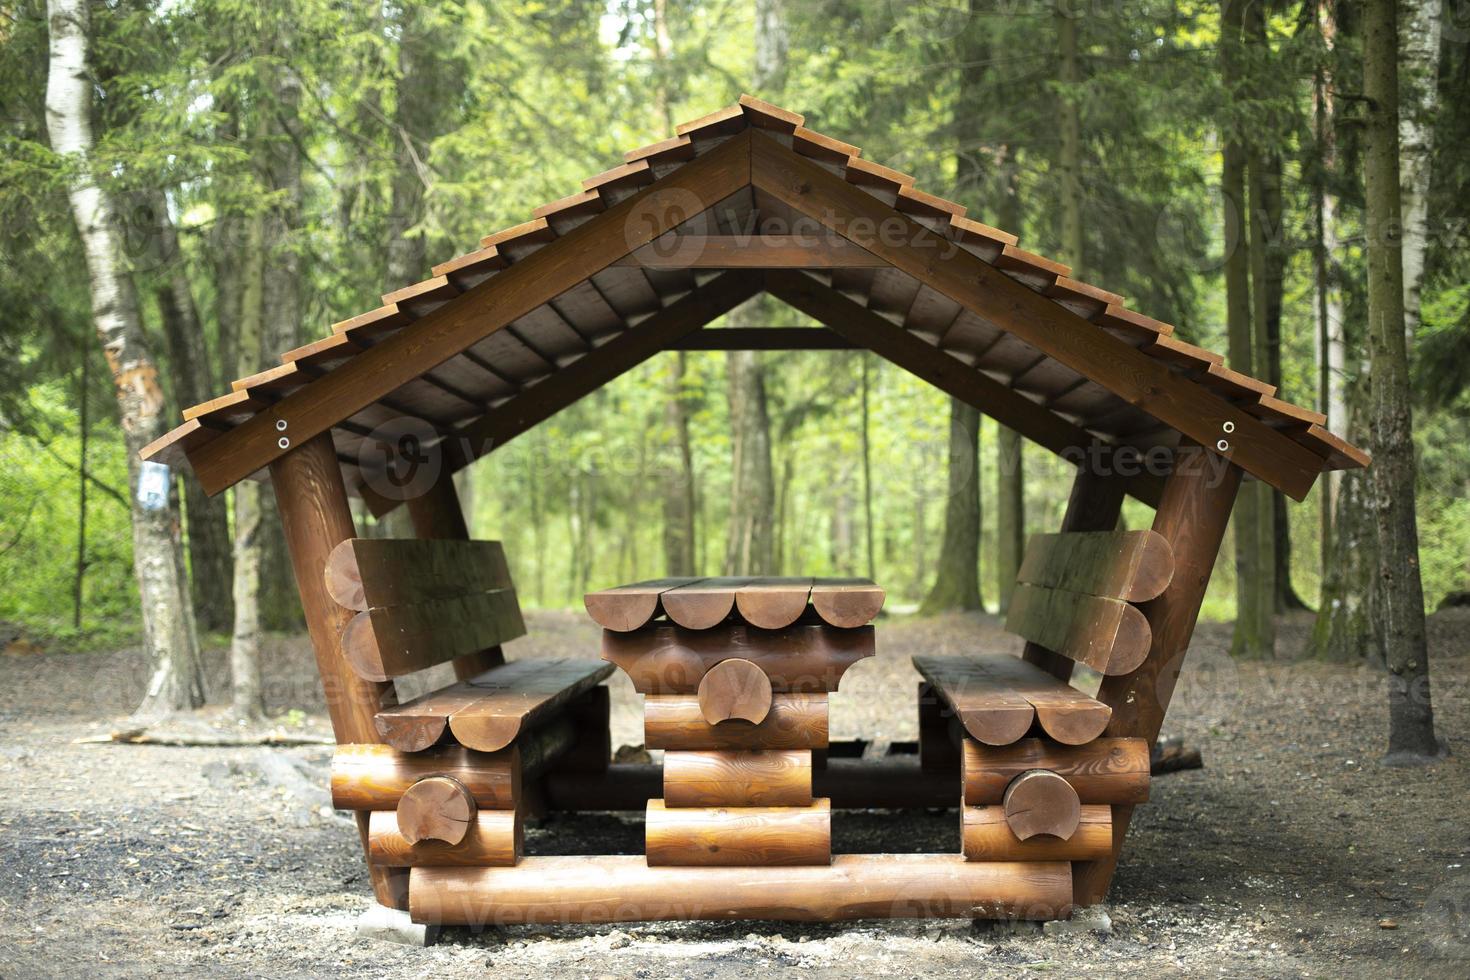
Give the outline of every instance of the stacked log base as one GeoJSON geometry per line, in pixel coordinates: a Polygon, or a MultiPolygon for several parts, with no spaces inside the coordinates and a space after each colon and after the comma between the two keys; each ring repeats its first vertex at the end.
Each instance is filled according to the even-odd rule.
{"type": "Polygon", "coordinates": [[[827,865],[830,861],[830,804],[824,798],[805,806],[763,807],[667,807],[662,800],[650,800],[646,813],[646,857],[649,866],[764,866],[827,865]]]}
{"type": "Polygon", "coordinates": [[[775,868],[717,867],[651,867],[639,856],[527,857],[512,868],[415,867],[410,873],[409,910],[415,922],[452,925],[583,924],[642,921],[754,919],[800,921],[928,917],[1048,919],[1068,917],[1072,903],[1072,872],[1068,862],[966,862],[961,855],[839,855],[828,865],[775,868]]]}

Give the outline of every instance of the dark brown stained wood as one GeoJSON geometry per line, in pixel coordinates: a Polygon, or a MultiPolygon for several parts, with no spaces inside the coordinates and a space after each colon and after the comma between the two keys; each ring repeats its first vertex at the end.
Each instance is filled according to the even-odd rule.
{"type": "Polygon", "coordinates": [[[455,867],[502,867],[517,864],[522,848],[522,821],[519,812],[513,809],[482,809],[477,811],[461,842],[452,846],[432,839],[412,844],[399,830],[393,811],[372,811],[369,821],[369,854],[373,863],[387,867],[455,867]]]}
{"type": "Polygon", "coordinates": [[[360,810],[394,810],[402,796],[419,780],[440,775],[450,776],[465,787],[481,809],[514,809],[519,798],[523,767],[519,751],[515,748],[492,754],[474,752],[458,746],[446,746],[415,754],[402,753],[385,744],[338,745],[333,755],[331,773],[333,804],[337,809],[360,810]]]}
{"type": "Polygon", "coordinates": [[[1080,807],[1079,820],[1075,832],[1065,839],[1049,835],[1034,836],[1026,840],[1019,839],[1009,826],[1003,806],[962,806],[962,852],[968,861],[1062,860],[1077,861],[1095,860],[1110,853],[1112,845],[1112,828],[1111,807],[1104,805],[1086,805],[1080,807]]]}
{"type": "Polygon", "coordinates": [[[451,925],[585,924],[633,921],[757,919],[803,921],[927,917],[1064,919],[1071,911],[1071,865],[1065,862],[966,862],[962,855],[864,855],[836,855],[830,865],[768,868],[649,867],[642,855],[525,857],[513,868],[413,868],[410,874],[410,914],[415,922],[451,925]]]}
{"type": "Polygon", "coordinates": [[[497,752],[575,698],[590,690],[613,671],[609,665],[573,658],[521,660],[497,666],[476,677],[420,697],[378,714],[375,724],[384,741],[405,751],[417,751],[436,743],[447,729],[461,745],[487,752],[497,752]]]}
{"type": "Polygon", "coordinates": [[[886,598],[886,592],[870,580],[859,578],[823,578],[814,581],[811,593],[811,604],[824,621],[833,626],[847,629],[861,627],[877,618],[886,598]]]}
{"type": "Polygon", "coordinates": [[[663,761],[663,805],[671,807],[754,806],[783,807],[809,805],[812,801],[812,759],[810,750],[765,751],[667,751],[663,761]]]}
{"type": "Polygon", "coordinates": [[[770,681],[759,666],[747,660],[735,658],[724,660],[711,667],[700,680],[697,695],[704,720],[711,725],[719,725],[726,722],[744,722],[757,726],[765,719],[770,710],[773,696],[770,681]]]}
{"type": "Polygon", "coordinates": [[[843,675],[852,664],[874,655],[874,628],[839,629],[803,620],[779,630],[762,630],[736,621],[719,630],[691,630],[665,622],[653,623],[631,633],[603,632],[601,658],[616,665],[630,678],[636,691],[645,694],[695,694],[707,669],[720,661],[734,656],[757,664],[770,680],[773,691],[811,693],[836,691],[843,675]]]}
{"type": "Polygon", "coordinates": [[[451,776],[432,776],[418,781],[408,788],[400,799],[396,808],[396,821],[400,834],[411,846],[430,839],[453,845],[463,841],[476,817],[477,807],[469,789],[451,776]]]}
{"type": "Polygon", "coordinates": [[[660,596],[671,589],[700,581],[700,579],[686,577],[657,579],[586,593],[584,597],[584,607],[593,620],[605,629],[617,632],[630,632],[643,626],[661,613],[660,596]]]}
{"type": "MultiPolygon", "coordinates": [[[[1104,456],[1096,469],[1086,461],[1078,467],[1071,488],[1060,531],[1067,532],[1109,531],[1117,528],[1122,509],[1126,485],[1123,479],[1114,472],[1109,459],[1104,456]]],[[[1027,642],[1022,658],[1064,682],[1070,678],[1073,670],[1073,661],[1038,644],[1027,642]]]]}
{"type": "Polygon", "coordinates": [[[1059,774],[1043,769],[1033,769],[1016,776],[1007,786],[1001,802],[1007,824],[1018,839],[1028,840],[1039,835],[1046,835],[1065,840],[1070,838],[1077,829],[1080,819],[1080,802],[1077,791],[1059,774]]]}
{"type": "Polygon", "coordinates": [[[1035,718],[1035,708],[1022,694],[1004,687],[990,685],[978,680],[970,658],[950,657],[914,657],[914,665],[943,700],[967,733],[988,745],[1008,745],[1022,738],[1030,729],[1035,718]]]}
{"type": "Polygon", "coordinates": [[[610,728],[610,696],[607,686],[598,685],[566,705],[564,713],[576,734],[575,743],[569,751],[556,760],[554,769],[559,773],[582,773],[601,774],[608,768],[613,753],[610,728]]]}
{"type": "Polygon", "coordinates": [[[651,749],[694,750],[738,749],[802,749],[823,748],[827,745],[828,700],[826,694],[774,694],[770,711],[763,722],[757,725],[733,720],[714,727],[705,722],[697,697],[684,695],[647,696],[645,700],[645,745],[651,749]]]}
{"type": "Polygon", "coordinates": [[[792,327],[723,327],[699,330],[671,344],[668,349],[689,351],[732,350],[854,350],[858,346],[828,328],[792,327]]]}
{"type": "MultiPolygon", "coordinates": [[[[915,667],[951,706],[964,724],[969,717],[982,717],[986,701],[996,694],[1021,697],[1034,709],[1038,722],[1051,738],[1068,745],[1086,744],[1102,734],[1112,713],[1109,707],[1017,657],[1005,654],[992,654],[967,657],[914,657],[915,667]]],[[[1009,744],[990,740],[971,730],[971,735],[990,745],[1009,744]]]]}
{"type": "MultiPolygon", "coordinates": [[[[856,302],[800,272],[766,272],[765,283],[770,294],[862,347],[870,349],[921,379],[968,404],[1058,455],[1069,456],[1096,442],[1086,431],[943,351],[904,331],[856,302]]],[[[1162,480],[1142,474],[1127,480],[1128,493],[1151,505],[1157,502],[1162,480]]]]}
{"type": "Polygon", "coordinates": [[[374,346],[235,429],[193,450],[190,459],[196,475],[208,493],[218,493],[283,454],[277,423],[286,422],[287,449],[327,430],[341,419],[378,400],[472,344],[569,289],[617,259],[687,219],[690,199],[708,208],[750,182],[750,149],[747,136],[741,136],[699,157],[661,181],[588,221],[562,238],[440,307],[409,328],[374,346]]]}
{"type": "Polygon", "coordinates": [[[1150,600],[1161,594],[1168,585],[1173,573],[1173,555],[1168,543],[1162,536],[1150,530],[1070,532],[1031,535],[1018,575],[1018,581],[1119,599],[1134,603],[1150,600]]]}
{"type": "MultiPolygon", "coordinates": [[[[1115,709],[1107,734],[1138,737],[1147,747],[1156,740],[1187,650],[1243,474],[1238,467],[1229,467],[1222,474],[1207,455],[1188,445],[1181,448],[1152,527],[1170,542],[1175,557],[1175,573],[1168,590],[1144,607],[1154,638],[1147,660],[1129,675],[1104,678],[1098,697],[1115,709]]],[[[1108,859],[1079,866],[1077,896],[1089,905],[1105,897],[1131,817],[1131,807],[1120,807],[1114,814],[1115,849],[1108,859]]]]}
{"type": "Polygon", "coordinates": [[[491,541],[352,538],[338,544],[329,555],[325,575],[326,589],[339,604],[356,611],[469,595],[513,586],[501,542],[491,541]]]}
{"type": "Polygon", "coordinates": [[[703,579],[673,588],[661,594],[660,599],[665,614],[675,623],[690,629],[709,629],[721,623],[730,616],[735,607],[735,592],[747,579],[732,577],[703,579]]]}
{"type": "MultiPolygon", "coordinates": [[[[378,709],[395,701],[391,684],[364,680],[352,670],[337,650],[337,637],[351,613],[333,601],[326,589],[324,575],[328,555],[337,544],[356,535],[340,470],[329,434],[322,434],[301,443],[294,450],[271,463],[270,474],[282,527],[337,744],[374,742],[378,739],[371,719],[378,709]]],[[[406,882],[401,873],[369,866],[375,897],[379,903],[392,908],[404,908],[406,882]]],[[[358,829],[366,850],[367,816],[359,814],[358,829]]]]}
{"type": "Polygon", "coordinates": [[[830,864],[831,857],[830,805],[826,799],[817,799],[804,806],[692,807],[666,808],[663,800],[649,800],[645,820],[645,850],[648,866],[748,866],[769,867],[830,864]]]}
{"type": "Polygon", "coordinates": [[[639,267],[651,269],[822,268],[868,268],[888,267],[884,260],[836,235],[806,236],[769,235],[747,236],[697,235],[675,233],[661,238],[632,252],[613,264],[617,267],[639,267]]]}
{"type": "Polygon", "coordinates": [[[777,630],[795,623],[806,609],[813,585],[812,578],[768,578],[750,578],[741,584],[735,594],[736,610],[747,623],[762,629],[777,630]]]}
{"type": "Polygon", "coordinates": [[[1139,666],[1147,655],[1150,641],[1150,630],[1147,620],[1137,607],[1123,601],[1064,590],[1044,588],[1017,582],[1007,614],[1006,629],[1074,661],[1086,664],[1102,673],[1112,675],[1126,674],[1139,666]]]}
{"type": "Polygon", "coordinates": [[[1071,784],[1083,804],[1135,804],[1147,801],[1150,781],[1149,750],[1145,740],[1128,738],[1102,738],[1082,746],[1060,746],[1040,739],[1028,738],[1009,746],[989,747],[969,739],[964,741],[964,804],[975,805],[999,805],[1011,780],[1029,770],[1044,769],[1057,773],[1071,784]]]}
{"type": "Polygon", "coordinates": [[[342,632],[340,645],[343,655],[359,675],[370,680],[387,680],[493,646],[500,645],[526,633],[514,589],[504,588],[475,594],[395,606],[375,607],[356,614],[342,632]]]}
{"type": "Polygon", "coordinates": [[[927,681],[921,681],[917,686],[917,694],[920,766],[924,773],[943,774],[951,778],[962,769],[959,744],[952,731],[951,722],[954,717],[953,711],[938,692],[927,681]]]}
{"type": "Polygon", "coordinates": [[[751,136],[751,180],[756,187],[847,237],[1077,371],[1107,387],[1188,436],[1214,447],[1225,423],[1231,423],[1234,431],[1225,455],[1241,467],[1297,499],[1305,498],[1322,466],[1314,454],[1203,388],[1174,374],[1169,368],[1024,286],[964,250],[948,251],[942,238],[908,218],[878,204],[868,196],[761,133],[751,136]],[[893,221],[906,222],[901,244],[890,235],[856,234],[857,221],[872,222],[871,228],[886,227],[893,221]]]}

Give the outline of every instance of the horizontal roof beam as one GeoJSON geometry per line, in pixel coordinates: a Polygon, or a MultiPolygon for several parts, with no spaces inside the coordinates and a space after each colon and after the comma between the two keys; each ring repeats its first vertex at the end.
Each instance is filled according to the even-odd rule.
{"type": "Polygon", "coordinates": [[[614,265],[664,270],[752,268],[757,269],[798,268],[802,269],[877,268],[888,266],[885,260],[835,233],[823,229],[806,235],[732,235],[716,236],[677,234],[666,235],[618,260],[614,265]]]}

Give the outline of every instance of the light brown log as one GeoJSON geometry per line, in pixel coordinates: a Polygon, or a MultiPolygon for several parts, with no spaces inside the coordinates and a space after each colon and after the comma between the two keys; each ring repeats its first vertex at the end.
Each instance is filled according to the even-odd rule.
{"type": "Polygon", "coordinates": [[[519,811],[511,809],[482,809],[477,812],[462,841],[452,846],[433,839],[411,844],[400,831],[393,811],[372,811],[369,822],[369,845],[371,858],[374,863],[388,867],[464,866],[471,867],[513,866],[519,858],[522,848],[522,821],[519,811]]]}
{"type": "Polygon", "coordinates": [[[339,543],[329,555],[324,581],[335,602],[355,611],[364,611],[371,607],[398,606],[513,587],[502,544],[497,541],[353,538],[339,543]]]}
{"type": "Polygon", "coordinates": [[[663,800],[649,800],[645,816],[646,854],[648,866],[760,866],[827,865],[830,861],[830,803],[818,798],[804,806],[758,807],[666,807],[663,800]]]}
{"type": "Polygon", "coordinates": [[[1112,713],[1110,708],[1022,659],[1004,653],[961,657],[914,657],[914,665],[939,692],[967,725],[972,719],[982,722],[970,735],[988,744],[1008,744],[995,741],[997,734],[993,725],[982,724],[991,717],[985,707],[998,698],[1007,706],[1013,697],[1019,696],[1031,705],[1042,728],[1056,741],[1070,745],[1084,744],[1102,734],[1112,713]]]}
{"type": "Polygon", "coordinates": [[[746,579],[742,578],[708,578],[681,585],[663,592],[659,597],[663,610],[675,624],[691,629],[710,629],[727,619],[735,608],[735,592],[746,579]]]}
{"type": "Polygon", "coordinates": [[[602,658],[616,665],[627,674],[640,694],[694,694],[706,671],[723,659],[738,658],[758,664],[776,692],[829,692],[837,690],[841,677],[854,662],[874,655],[874,633],[872,627],[839,629],[820,623],[798,622],[778,630],[763,630],[733,620],[718,630],[691,630],[663,621],[632,632],[605,631],[602,636],[602,658]]]}
{"type": "Polygon", "coordinates": [[[773,695],[771,683],[759,666],[747,660],[735,658],[722,661],[706,672],[699,685],[697,695],[703,717],[708,724],[717,725],[729,721],[742,721],[758,726],[770,711],[773,695]]]}
{"type": "Polygon", "coordinates": [[[1167,540],[1153,530],[1109,531],[1078,531],[1031,535],[1017,579],[1035,585],[1114,598],[1133,603],[1148,601],[1162,593],[1172,578],[1174,567],[1172,550],[1167,540]]]}
{"type": "Polygon", "coordinates": [[[341,652],[359,676],[369,680],[387,680],[493,646],[498,646],[525,633],[525,627],[514,588],[509,588],[397,606],[376,607],[357,613],[342,630],[340,641],[341,652]]]}
{"type": "Polygon", "coordinates": [[[830,865],[766,868],[649,867],[642,856],[526,857],[513,868],[485,869],[414,868],[410,880],[410,912],[415,922],[453,925],[584,924],[639,921],[756,919],[802,921],[927,917],[1052,919],[1066,917],[1071,911],[1071,865],[1065,862],[966,862],[961,854],[947,855],[839,855],[830,865]]]}
{"type": "Polygon", "coordinates": [[[1111,807],[1106,805],[1081,806],[1079,822],[1075,832],[1067,839],[1046,835],[1036,836],[1026,840],[1019,839],[1009,826],[1003,806],[970,806],[962,808],[962,850],[967,860],[974,861],[1060,860],[1071,861],[1095,860],[1110,853],[1112,845],[1111,807]]]}
{"type": "Polygon", "coordinates": [[[847,579],[819,578],[814,582],[811,593],[811,604],[824,621],[833,626],[846,629],[863,626],[877,617],[883,606],[886,596],[885,591],[868,579],[854,578],[847,579]]]}
{"type": "Polygon", "coordinates": [[[828,703],[826,694],[783,694],[773,696],[771,710],[758,726],[742,721],[729,721],[713,727],[704,720],[698,697],[682,695],[647,696],[645,700],[645,745],[651,749],[696,750],[723,749],[808,749],[825,747],[827,741],[828,703]]]}
{"type": "Polygon", "coordinates": [[[510,809],[516,807],[523,771],[523,763],[516,748],[492,754],[474,752],[458,746],[446,746],[408,755],[383,744],[338,745],[333,755],[331,781],[334,806],[339,809],[362,810],[394,810],[404,793],[421,779],[439,775],[450,776],[466,787],[480,809],[510,809]]]}
{"type": "Polygon", "coordinates": [[[747,579],[736,591],[735,599],[737,612],[750,625],[763,629],[774,630],[794,624],[807,608],[813,582],[812,578],[779,578],[770,577],[747,579]]]}
{"type": "Polygon", "coordinates": [[[1086,664],[1106,675],[1122,675],[1136,669],[1147,655],[1151,637],[1148,621],[1136,606],[1123,601],[1017,582],[1007,614],[1006,626],[1008,630],[1074,661],[1086,664]]]}
{"type": "Polygon", "coordinates": [[[699,581],[692,578],[664,578],[586,593],[583,605],[591,618],[606,629],[616,632],[628,632],[644,626],[661,611],[660,596],[669,589],[699,581]]]}
{"type": "Polygon", "coordinates": [[[418,781],[408,788],[401,797],[396,808],[396,819],[400,834],[410,845],[434,839],[452,845],[460,843],[468,832],[477,812],[477,806],[469,790],[457,780],[449,776],[432,776],[418,781]]]}
{"type": "Polygon", "coordinates": [[[1046,769],[1061,775],[1076,791],[1083,804],[1133,804],[1146,802],[1149,792],[1149,755],[1147,743],[1142,739],[1102,738],[1083,746],[1059,746],[1037,739],[1026,739],[1006,747],[988,747],[967,738],[964,745],[964,802],[969,805],[1001,804],[1007,786],[1012,779],[1031,769],[1046,769]]]}
{"type": "MultiPolygon", "coordinates": [[[[329,432],[300,442],[295,449],[271,462],[270,473],[277,506],[324,692],[335,739],[338,743],[368,743],[377,739],[372,717],[382,707],[396,703],[391,684],[365,680],[353,671],[338,650],[337,639],[351,614],[327,594],[324,573],[328,556],[336,545],[356,535],[339,464],[329,432]]],[[[402,873],[368,865],[376,901],[390,908],[406,907],[406,880],[402,873]]],[[[368,828],[366,815],[358,815],[358,832],[366,852],[368,828]]]]}
{"type": "Polygon", "coordinates": [[[380,712],[375,722],[384,741],[405,751],[416,751],[438,742],[447,729],[461,745],[487,752],[497,751],[562,708],[569,701],[596,686],[612,669],[609,665],[573,658],[517,661],[493,667],[477,677],[422,696],[400,706],[380,712]]]}
{"type": "Polygon", "coordinates": [[[939,697],[943,699],[950,713],[970,736],[988,745],[999,746],[1011,744],[1022,738],[1030,729],[1035,718],[1035,708],[1024,695],[1007,687],[998,686],[977,678],[970,658],[948,657],[915,657],[913,663],[939,697]]]}
{"type": "Polygon", "coordinates": [[[805,806],[813,802],[811,750],[766,751],[667,751],[663,763],[663,800],[667,807],[748,806],[805,806]]]}
{"type": "Polygon", "coordinates": [[[1047,835],[1064,840],[1069,839],[1076,830],[1080,819],[1080,801],[1076,790],[1061,776],[1048,770],[1034,769],[1021,774],[1009,783],[1002,799],[1002,805],[1008,825],[1018,839],[1028,840],[1039,835],[1047,835]]]}

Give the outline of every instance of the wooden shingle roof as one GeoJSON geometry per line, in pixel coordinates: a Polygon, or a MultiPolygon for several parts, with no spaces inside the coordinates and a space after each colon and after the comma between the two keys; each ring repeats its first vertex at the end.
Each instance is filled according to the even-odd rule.
{"type": "MultiPolygon", "coordinates": [[[[1073,278],[1069,267],[1021,248],[1015,236],[966,217],[966,207],[920,190],[912,177],[862,158],[859,148],[808,129],[800,115],[747,96],[736,104],[680,126],[675,136],[626,153],[622,164],[584,181],[581,191],[537,208],[529,221],[484,237],[476,249],[435,266],[430,279],[384,294],[381,306],[335,324],[328,336],[281,355],[281,363],[233,383],[231,392],[184,411],[184,423],[145,449],[143,457],[191,467],[210,494],[252,475],[300,441],[330,431],[349,488],[363,492],[378,511],[394,505],[363,488],[384,459],[380,428],[408,420],[458,468],[659,352],[685,343],[706,324],[764,290],[825,324],[843,345],[868,347],[1060,454],[1090,446],[1167,450],[1186,436],[1299,499],[1322,470],[1366,466],[1367,455],[1326,430],[1324,416],[1278,399],[1273,386],[1227,368],[1220,355],[1177,339],[1172,326],[1127,308],[1121,296],[1073,278]]],[[[1148,500],[1158,485],[1142,479],[1129,490],[1148,500]]]]}

